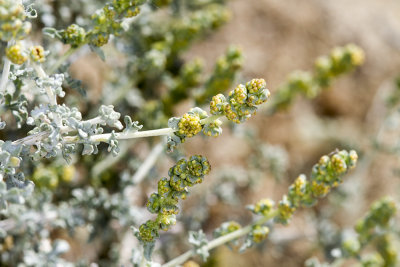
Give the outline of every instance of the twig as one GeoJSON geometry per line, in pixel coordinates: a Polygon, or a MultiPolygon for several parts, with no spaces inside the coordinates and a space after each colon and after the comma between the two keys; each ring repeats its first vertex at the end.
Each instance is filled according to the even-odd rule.
{"type": "Polygon", "coordinates": [[[223,115],[213,115],[209,117],[201,120],[200,119],[200,123],[203,125],[214,122],[216,120],[221,117],[223,117],[223,115]]]}
{"type": "Polygon", "coordinates": [[[136,172],[135,173],[132,178],[133,183],[136,184],[140,183],[145,177],[156,162],[157,159],[163,151],[163,144],[164,143],[160,142],[158,144],[154,146],[152,150],[136,172]]]}
{"type": "MultiPolygon", "coordinates": [[[[115,133],[116,139],[121,140],[138,138],[147,137],[158,136],[169,135],[177,131],[171,128],[164,128],[160,129],[136,132],[130,133],[115,133]]],[[[112,134],[108,133],[109,134],[104,134],[94,135],[90,137],[90,141],[93,142],[108,142],[112,134]]],[[[79,143],[81,139],[77,136],[66,136],[64,139],[66,143],[79,143]]]]}
{"type": "MultiPolygon", "coordinates": [[[[251,232],[253,225],[261,225],[273,218],[279,213],[276,209],[264,217],[249,225],[245,227],[235,231],[231,233],[217,238],[209,242],[205,247],[206,250],[209,251],[217,247],[234,240],[251,232]]],[[[174,267],[179,265],[185,262],[189,259],[196,254],[194,250],[190,250],[168,262],[162,265],[162,267],[174,267]]]]}
{"type": "MultiPolygon", "coordinates": [[[[46,86],[45,89],[47,96],[48,96],[50,105],[55,106],[57,105],[57,99],[55,94],[50,86],[46,86]]],[[[32,65],[38,75],[38,77],[42,78],[46,78],[48,77],[47,75],[41,66],[33,63],[32,65]]],[[[53,112],[53,115],[55,123],[60,127],[62,126],[61,119],[57,113],[53,112]]]]}
{"type": "MultiPolygon", "coordinates": [[[[4,57],[4,64],[1,78],[0,85],[0,92],[4,92],[6,89],[6,85],[8,81],[8,78],[11,64],[10,60],[6,57],[4,57]]],[[[9,41],[8,44],[8,46],[12,45],[13,41],[9,41]]]]}
{"type": "Polygon", "coordinates": [[[72,47],[58,59],[56,63],[52,66],[51,67],[48,72],[51,74],[55,74],[54,73],[60,66],[62,64],[76,51],[81,47],[73,48],[72,47]]]}
{"type": "MultiPolygon", "coordinates": [[[[139,138],[148,137],[170,135],[177,131],[177,130],[170,128],[161,128],[161,129],[133,132],[129,133],[120,132],[115,134],[117,140],[123,140],[139,138]]],[[[41,140],[47,137],[50,133],[47,131],[45,131],[14,141],[13,144],[19,144],[32,145],[41,140]]],[[[110,132],[105,134],[100,134],[91,136],[90,139],[91,142],[108,142],[112,134],[110,132]]],[[[82,142],[79,136],[65,136],[64,139],[65,143],[78,143],[82,142]]],[[[214,121],[223,115],[214,115],[202,120],[199,122],[203,125],[214,121]]],[[[67,133],[75,130],[74,129],[60,125],[61,133],[67,133]]],[[[100,117],[96,117],[85,122],[93,123],[102,123],[100,117]]],[[[58,116],[58,114],[54,114],[58,118],[61,124],[61,120],[58,116]]]]}

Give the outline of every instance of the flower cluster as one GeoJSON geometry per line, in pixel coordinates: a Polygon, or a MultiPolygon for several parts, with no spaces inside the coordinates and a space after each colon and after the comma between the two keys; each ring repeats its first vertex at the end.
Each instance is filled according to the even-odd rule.
{"type": "Polygon", "coordinates": [[[49,51],[45,51],[43,47],[39,45],[33,46],[29,48],[29,52],[25,49],[23,47],[20,42],[6,48],[5,52],[8,59],[13,63],[18,65],[22,65],[24,63],[28,60],[28,55],[33,62],[43,63],[45,60],[45,58],[49,51]]]}
{"type": "Polygon", "coordinates": [[[246,121],[250,116],[256,112],[257,108],[256,106],[261,104],[267,101],[270,95],[269,91],[266,87],[266,83],[264,79],[254,79],[246,83],[246,85],[240,84],[233,90],[229,94],[228,98],[221,94],[219,94],[213,97],[210,103],[210,110],[211,114],[216,115],[224,115],[230,120],[236,123],[240,123],[246,121]]]}
{"type": "Polygon", "coordinates": [[[30,55],[31,59],[35,62],[43,63],[45,60],[46,52],[45,52],[43,47],[39,45],[35,46],[32,46],[30,49],[30,55]]]}
{"type": "Polygon", "coordinates": [[[73,25],[68,26],[66,30],[62,32],[61,31],[62,38],[64,43],[69,44],[73,47],[78,47],[84,43],[85,41],[86,33],[85,29],[75,24],[71,24],[73,25]]]}
{"type": "Polygon", "coordinates": [[[290,74],[287,82],[279,87],[275,96],[272,108],[273,111],[286,108],[292,103],[297,94],[302,94],[309,98],[314,98],[325,88],[331,85],[334,78],[353,70],[364,62],[364,53],[362,49],[352,43],[343,47],[338,47],[332,50],[329,56],[322,56],[316,60],[313,73],[301,71],[296,71],[290,74]]]}
{"type": "Polygon", "coordinates": [[[365,56],[363,50],[359,47],[353,44],[350,44],[343,47],[338,47],[333,49],[329,56],[323,56],[317,59],[315,63],[315,78],[318,83],[322,86],[327,86],[331,83],[332,79],[342,74],[350,71],[354,69],[354,68],[363,64],[365,56]]]}
{"type": "Polygon", "coordinates": [[[391,224],[396,214],[397,207],[395,202],[389,198],[382,198],[371,205],[370,209],[364,217],[357,222],[355,229],[358,235],[355,237],[345,239],[341,245],[342,256],[347,257],[354,257],[360,260],[363,266],[397,266],[398,260],[398,249],[393,241],[393,235],[391,227],[391,224]],[[376,250],[375,252],[362,255],[362,250],[366,247],[371,245],[375,245],[376,250]]]}
{"type": "Polygon", "coordinates": [[[217,238],[216,243],[219,238],[225,238],[224,241],[230,245],[238,245],[238,237],[247,235],[239,250],[242,252],[258,243],[262,242],[268,235],[270,231],[269,225],[264,225],[272,219],[277,223],[287,224],[296,209],[301,206],[309,206],[316,203],[318,197],[323,196],[320,194],[315,194],[312,186],[313,182],[320,184],[327,188],[326,193],[332,188],[340,184],[342,176],[355,166],[357,159],[357,154],[353,151],[348,152],[343,150],[331,153],[330,156],[323,156],[317,164],[313,168],[311,176],[311,181],[307,181],[306,175],[300,175],[289,188],[289,195],[284,195],[281,201],[276,206],[273,200],[269,199],[262,199],[255,204],[248,207],[254,214],[263,216],[249,225],[243,228],[237,223],[233,221],[224,223],[213,232],[217,238]],[[232,233],[231,238],[221,237],[232,233]]]}
{"type": "Polygon", "coordinates": [[[361,243],[363,243],[371,238],[371,235],[373,235],[377,227],[385,229],[385,228],[389,227],[391,220],[394,216],[396,212],[397,208],[396,207],[396,203],[391,199],[387,198],[383,198],[372,205],[368,213],[362,219],[358,221],[355,227],[356,231],[360,235],[361,243]]]}
{"type": "Polygon", "coordinates": [[[98,10],[92,15],[93,29],[87,31],[82,27],[76,24],[72,24],[66,28],[68,29],[58,31],[52,28],[45,28],[44,32],[53,37],[57,37],[65,43],[70,44],[72,48],[77,48],[87,43],[99,47],[108,43],[111,34],[118,35],[123,31],[123,23],[124,19],[133,17],[139,14],[140,11],[139,6],[145,3],[147,1],[141,0],[134,1],[128,0],[117,1],[115,0],[110,3],[107,3],[103,8],[98,10]]]}
{"type": "Polygon", "coordinates": [[[97,11],[92,17],[92,19],[95,25],[92,31],[88,34],[88,38],[90,43],[96,46],[102,46],[108,42],[110,33],[117,35],[121,33],[123,29],[122,24],[122,18],[126,18],[133,17],[139,14],[139,5],[140,5],[147,1],[141,0],[133,1],[129,0],[115,1],[106,5],[102,9],[97,11]]]}
{"type": "Polygon", "coordinates": [[[308,182],[305,175],[300,175],[289,188],[288,196],[283,198],[278,204],[279,215],[276,219],[280,222],[286,224],[295,210],[301,206],[309,206],[315,203],[318,198],[326,196],[332,188],[336,187],[342,183],[342,177],[349,170],[355,167],[358,158],[357,153],[353,150],[349,151],[343,150],[334,152],[331,156],[326,155],[321,157],[318,163],[313,166],[310,179],[308,182]]]}
{"type": "Polygon", "coordinates": [[[31,23],[26,21],[25,22],[26,16],[24,6],[19,3],[19,1],[11,0],[0,0],[0,40],[5,41],[9,41],[13,39],[18,40],[24,39],[26,35],[30,32],[31,28],[31,23]]]}
{"type": "Polygon", "coordinates": [[[211,168],[208,160],[204,157],[196,155],[189,158],[189,160],[183,159],[179,160],[169,171],[169,178],[162,178],[158,183],[158,192],[151,195],[147,204],[147,208],[151,213],[158,214],[156,220],[149,220],[139,227],[138,238],[143,242],[153,242],[159,235],[159,230],[167,231],[176,221],[175,215],[179,213],[178,202],[179,198],[185,199],[188,192],[188,188],[202,182],[205,176],[210,172],[211,168]]]}
{"type": "Polygon", "coordinates": [[[188,138],[192,137],[200,132],[203,128],[200,122],[201,119],[204,119],[208,117],[206,112],[204,111],[199,108],[193,108],[187,113],[183,115],[178,124],[178,130],[177,135],[181,137],[183,141],[187,136],[188,138]]]}
{"type": "Polygon", "coordinates": [[[246,121],[249,117],[256,112],[257,106],[267,101],[270,94],[268,89],[266,89],[266,83],[264,79],[254,79],[246,83],[246,85],[241,84],[236,87],[236,89],[232,90],[227,98],[221,94],[215,95],[210,103],[211,118],[203,109],[197,107],[192,109],[180,118],[172,117],[168,122],[168,126],[176,131],[174,135],[169,137],[168,143],[170,150],[179,143],[183,143],[187,137],[192,137],[202,131],[205,136],[219,136],[222,132],[222,122],[217,118],[224,116],[236,123],[240,123],[246,121]]]}
{"type": "Polygon", "coordinates": [[[6,48],[6,55],[9,60],[13,63],[18,65],[22,65],[28,58],[26,55],[25,51],[24,51],[19,43],[16,44],[6,48]]]}
{"type": "Polygon", "coordinates": [[[220,227],[216,228],[213,233],[214,237],[218,237],[223,236],[238,230],[241,228],[241,225],[238,223],[234,221],[229,221],[221,224],[220,227]]]}
{"type": "MultiPolygon", "coordinates": [[[[322,156],[318,163],[313,166],[310,180],[308,180],[304,174],[298,176],[292,185],[290,185],[288,195],[284,195],[282,199],[277,206],[277,210],[278,214],[275,218],[276,221],[287,225],[295,210],[301,206],[309,206],[314,204],[319,197],[324,197],[333,188],[339,185],[342,181],[342,176],[355,166],[357,159],[357,155],[354,150],[348,151],[343,150],[341,151],[336,151],[329,156],[322,156]]],[[[249,207],[252,212],[259,215],[266,216],[275,210],[273,201],[268,199],[263,199],[254,205],[249,207]]]]}

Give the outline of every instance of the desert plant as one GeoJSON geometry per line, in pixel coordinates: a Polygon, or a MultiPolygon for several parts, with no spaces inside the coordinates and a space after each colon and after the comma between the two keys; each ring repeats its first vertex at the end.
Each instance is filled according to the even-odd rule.
{"type": "MultiPolygon", "coordinates": [[[[191,143],[191,138],[201,133],[205,138],[221,136],[223,119],[231,128],[244,124],[260,109],[268,110],[267,114],[289,107],[296,95],[302,94],[310,98],[316,97],[340,75],[350,72],[363,63],[364,54],[362,49],[352,44],[334,49],[329,56],[317,59],[313,73],[295,72],[271,97],[265,79],[255,78],[234,87],[243,62],[241,49],[232,45],[216,61],[211,71],[205,74],[202,59],[185,60],[184,53],[192,44],[223,25],[231,16],[223,0],[169,1],[124,0],[102,1],[80,1],[81,11],[68,6],[69,1],[26,1],[0,0],[0,34],[3,67],[0,84],[0,240],[1,266],[89,266],[92,260],[103,266],[119,266],[122,237],[132,229],[138,243],[132,253],[131,264],[135,266],[160,266],[151,257],[161,230],[167,231],[179,221],[180,201],[188,198],[189,188],[202,182],[214,164],[201,155],[186,157],[181,143],[191,143]],[[71,75],[69,67],[74,58],[90,53],[94,52],[110,69],[99,101],[90,100],[85,86],[71,75]],[[102,240],[95,259],[64,257],[70,246],[67,240],[76,238],[82,227],[90,241],[102,240]],[[156,192],[149,195],[139,186],[162,153],[167,155],[176,162],[165,177],[158,180],[156,192]],[[152,149],[147,158],[140,161],[134,144],[144,145],[152,149]],[[176,107],[187,102],[193,107],[178,118],[176,107]],[[147,198],[146,209],[135,197],[147,198]],[[148,212],[156,214],[156,218],[148,218],[148,212]],[[63,14],[51,14],[52,8],[63,14]],[[120,114],[125,114],[122,124],[120,114]]],[[[214,231],[215,239],[210,241],[202,230],[188,231],[189,241],[195,248],[173,259],[164,258],[164,266],[179,266],[197,253],[206,261],[210,250],[225,244],[243,251],[262,242],[272,230],[274,224],[288,224],[294,212],[301,207],[310,207],[342,182],[342,176],[355,166],[358,156],[354,150],[336,150],[319,160],[312,169],[310,179],[301,174],[289,187],[288,193],[275,205],[272,199],[263,199],[247,208],[258,218],[244,227],[232,220],[224,223],[214,231]]],[[[286,157],[285,152],[272,145],[258,146],[256,139],[249,137],[253,147],[275,175],[281,177],[286,163],[280,163],[272,156],[286,157]]],[[[360,249],[372,239],[367,232],[380,223],[370,215],[358,232],[363,241],[358,240],[360,249]]],[[[249,160],[248,166],[262,165],[257,157],[249,160]]],[[[388,247],[389,242],[385,235],[377,241],[388,247]]],[[[379,252],[386,263],[389,251],[379,252]]],[[[351,251],[345,243],[342,251],[351,251]]]]}

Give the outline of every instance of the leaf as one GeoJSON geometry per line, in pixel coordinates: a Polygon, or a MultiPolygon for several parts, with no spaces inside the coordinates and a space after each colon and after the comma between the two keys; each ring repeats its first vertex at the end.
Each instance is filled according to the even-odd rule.
{"type": "Polygon", "coordinates": [[[144,243],[143,244],[143,250],[144,248],[143,254],[146,259],[146,260],[151,261],[151,257],[155,246],[155,242],[146,242],[144,243]]]}
{"type": "Polygon", "coordinates": [[[42,30],[43,34],[49,37],[54,39],[55,38],[60,39],[61,41],[62,37],[60,33],[61,32],[55,29],[56,28],[49,27],[44,27],[42,30]]]}
{"type": "Polygon", "coordinates": [[[105,61],[105,55],[103,50],[99,47],[93,45],[89,45],[90,48],[92,52],[96,53],[101,59],[103,61],[105,61]]]}

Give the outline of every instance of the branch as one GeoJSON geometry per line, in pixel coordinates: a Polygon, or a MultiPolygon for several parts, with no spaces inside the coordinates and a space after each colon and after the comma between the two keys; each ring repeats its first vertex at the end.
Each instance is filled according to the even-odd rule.
{"type": "MultiPolygon", "coordinates": [[[[209,251],[217,247],[227,243],[247,234],[251,232],[253,225],[261,225],[273,218],[278,214],[278,210],[274,210],[267,215],[258,220],[251,224],[245,227],[223,236],[217,238],[209,242],[205,247],[206,250],[209,251]]],[[[185,262],[189,259],[196,254],[194,250],[190,250],[168,262],[162,265],[162,267],[172,267],[177,266],[185,262]]]]}
{"type": "MultiPolygon", "coordinates": [[[[50,105],[55,106],[57,105],[57,97],[50,86],[46,86],[45,89],[47,96],[48,96],[50,105]]],[[[48,76],[45,72],[41,66],[33,63],[32,65],[36,72],[39,78],[47,78],[48,76]]],[[[61,119],[59,116],[59,115],[54,112],[53,111],[54,120],[57,125],[57,126],[61,127],[62,126],[61,119]]]]}
{"type": "Polygon", "coordinates": [[[60,66],[61,65],[76,51],[80,48],[80,46],[75,48],[72,47],[58,59],[54,65],[53,64],[49,70],[49,73],[52,74],[57,70],[60,66]]]}
{"type": "MultiPolygon", "coordinates": [[[[171,128],[163,128],[161,129],[135,132],[131,133],[116,133],[116,139],[121,140],[138,138],[147,137],[158,136],[169,135],[177,131],[171,128]]],[[[109,138],[111,137],[111,133],[106,133],[108,134],[104,134],[94,135],[90,137],[90,141],[93,142],[108,142],[109,138]]],[[[67,143],[80,143],[81,140],[80,140],[79,136],[66,136],[63,140],[67,143]]]]}
{"type": "Polygon", "coordinates": [[[147,157],[133,176],[132,179],[133,183],[136,184],[140,183],[145,177],[150,170],[154,165],[156,161],[159,156],[163,151],[163,146],[162,142],[159,142],[158,144],[154,146],[152,150],[147,157]]]}
{"type": "MultiPolygon", "coordinates": [[[[6,57],[4,57],[4,64],[1,78],[0,85],[0,92],[4,92],[6,88],[6,85],[8,81],[8,78],[11,64],[10,60],[6,57]]],[[[14,41],[9,41],[8,44],[9,47],[13,42],[14,41]]]]}

